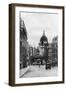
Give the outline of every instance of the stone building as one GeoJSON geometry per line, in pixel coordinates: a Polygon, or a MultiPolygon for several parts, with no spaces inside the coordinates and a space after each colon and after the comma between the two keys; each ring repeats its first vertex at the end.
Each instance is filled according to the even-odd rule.
{"type": "Polygon", "coordinates": [[[27,50],[28,46],[27,37],[27,33],[25,25],[23,20],[20,18],[20,69],[27,67],[27,55],[28,57],[27,50]]]}
{"type": "Polygon", "coordinates": [[[48,46],[48,61],[51,65],[52,61],[52,43],[49,43],[48,46]]]}
{"type": "Polygon", "coordinates": [[[43,59],[41,62],[42,65],[43,60],[46,62],[47,62],[48,58],[48,40],[45,34],[45,31],[43,31],[43,34],[41,38],[40,37],[39,48],[39,53],[41,57],[45,57],[43,59]]]}
{"type": "Polygon", "coordinates": [[[58,65],[58,36],[57,36],[53,38],[52,43],[52,60],[54,63],[54,65],[58,65]]]}

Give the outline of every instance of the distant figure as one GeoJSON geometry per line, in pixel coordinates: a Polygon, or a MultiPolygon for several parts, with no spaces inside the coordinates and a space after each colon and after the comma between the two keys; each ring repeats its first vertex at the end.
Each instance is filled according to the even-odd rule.
{"type": "Polygon", "coordinates": [[[38,60],[38,65],[40,69],[41,62],[39,58],[38,60]]]}

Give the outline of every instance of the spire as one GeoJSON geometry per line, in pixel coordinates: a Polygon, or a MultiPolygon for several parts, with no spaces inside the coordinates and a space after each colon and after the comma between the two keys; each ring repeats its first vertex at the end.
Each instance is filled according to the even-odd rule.
{"type": "Polygon", "coordinates": [[[43,36],[45,36],[45,30],[43,30],[43,36]]]}

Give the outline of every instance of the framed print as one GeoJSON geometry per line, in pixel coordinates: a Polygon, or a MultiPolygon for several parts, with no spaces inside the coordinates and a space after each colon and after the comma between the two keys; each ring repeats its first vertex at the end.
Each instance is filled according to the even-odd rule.
{"type": "Polygon", "coordinates": [[[14,86],[18,86],[23,85],[21,86],[28,85],[36,85],[49,84],[53,84],[64,83],[64,6],[57,6],[41,5],[23,4],[17,4],[13,3],[15,4],[9,4],[9,85],[14,86]]]}

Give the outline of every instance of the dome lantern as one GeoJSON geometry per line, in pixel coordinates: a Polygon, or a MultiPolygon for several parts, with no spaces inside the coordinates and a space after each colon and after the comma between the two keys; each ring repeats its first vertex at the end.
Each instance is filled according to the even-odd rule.
{"type": "Polygon", "coordinates": [[[43,36],[45,36],[45,30],[43,30],[43,36]]]}

